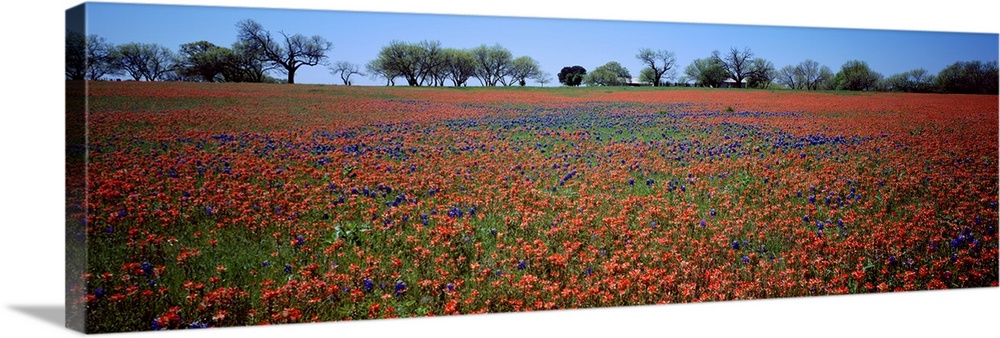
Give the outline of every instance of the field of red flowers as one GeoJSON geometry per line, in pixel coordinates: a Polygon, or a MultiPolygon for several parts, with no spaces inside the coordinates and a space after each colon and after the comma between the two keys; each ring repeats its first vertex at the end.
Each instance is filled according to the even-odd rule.
{"type": "MultiPolygon", "coordinates": [[[[130,82],[88,84],[87,194],[70,202],[66,241],[86,242],[86,271],[75,285],[84,296],[67,305],[85,307],[88,333],[483,313],[998,286],[998,103],[996,95],[859,94],[734,90],[408,88],[130,82]]],[[[70,179],[67,188],[81,196],[82,185],[70,179]]],[[[70,140],[67,151],[84,148],[70,140]]]]}

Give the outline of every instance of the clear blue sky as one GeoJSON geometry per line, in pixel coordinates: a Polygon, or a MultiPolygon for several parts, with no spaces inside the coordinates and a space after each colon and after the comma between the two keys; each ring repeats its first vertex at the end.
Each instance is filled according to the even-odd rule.
{"type": "MultiPolygon", "coordinates": [[[[290,34],[319,35],[334,43],[328,55],[331,61],[347,61],[362,65],[375,57],[382,46],[393,40],[416,42],[423,40],[439,40],[444,47],[470,48],[483,44],[499,44],[507,48],[516,56],[526,55],[536,59],[544,70],[554,75],[564,66],[580,65],[589,70],[610,61],[618,61],[637,78],[642,66],[634,56],[641,47],[674,51],[677,61],[675,68],[678,77],[683,76],[683,69],[694,59],[708,56],[714,50],[749,47],[756,56],[772,61],[777,69],[811,59],[830,67],[835,73],[844,62],[855,59],[866,61],[870,67],[886,76],[918,68],[935,73],[954,62],[976,60],[990,62],[998,60],[998,34],[990,34],[844,29],[772,27],[764,26],[528,18],[306,10],[256,9],[225,7],[91,3],[88,7],[88,33],[97,34],[116,44],[131,42],[157,43],[176,51],[180,44],[202,40],[229,47],[236,39],[235,23],[243,19],[254,19],[275,35],[279,30],[290,34]]],[[[339,77],[331,75],[325,66],[302,67],[296,74],[296,83],[340,83],[339,77]]],[[[355,84],[385,84],[380,80],[371,80],[365,77],[351,77],[355,84]]],[[[470,79],[470,85],[479,84],[478,80],[470,79]]]]}

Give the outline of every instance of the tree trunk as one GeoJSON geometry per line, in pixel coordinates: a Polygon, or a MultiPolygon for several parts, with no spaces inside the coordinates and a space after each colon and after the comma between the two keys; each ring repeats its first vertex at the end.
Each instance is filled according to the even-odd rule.
{"type": "Polygon", "coordinates": [[[290,68],[288,69],[287,70],[288,74],[287,79],[287,83],[290,84],[294,84],[294,79],[295,71],[298,69],[294,68],[290,68]]]}

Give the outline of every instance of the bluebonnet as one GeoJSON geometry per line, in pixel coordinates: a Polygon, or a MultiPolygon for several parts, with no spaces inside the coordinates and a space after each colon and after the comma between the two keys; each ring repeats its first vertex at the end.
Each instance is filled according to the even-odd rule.
{"type": "Polygon", "coordinates": [[[148,276],[152,275],[153,271],[153,267],[152,266],[148,261],[144,261],[141,265],[141,269],[143,270],[144,275],[148,276]]]}
{"type": "Polygon", "coordinates": [[[366,292],[370,292],[374,290],[374,282],[369,278],[364,278],[363,281],[363,290],[366,292]]]}
{"type": "Polygon", "coordinates": [[[520,260],[517,266],[518,271],[519,270],[524,270],[526,267],[526,262],[524,260],[520,260]]]}
{"type": "Polygon", "coordinates": [[[292,273],[292,265],[289,263],[284,266],[284,272],[289,274],[292,273]]]}
{"type": "Polygon", "coordinates": [[[740,243],[737,241],[733,241],[731,245],[732,247],[732,249],[737,250],[740,248],[740,243]]]}
{"type": "Polygon", "coordinates": [[[745,264],[750,262],[750,260],[748,256],[743,256],[742,261],[745,264]]]}
{"type": "Polygon", "coordinates": [[[196,321],[189,324],[191,325],[187,326],[191,329],[195,329],[208,328],[211,327],[206,323],[202,323],[198,321],[196,321]]]}
{"type": "Polygon", "coordinates": [[[395,295],[398,297],[404,296],[406,292],[406,284],[402,280],[398,280],[395,285],[395,295]]]}

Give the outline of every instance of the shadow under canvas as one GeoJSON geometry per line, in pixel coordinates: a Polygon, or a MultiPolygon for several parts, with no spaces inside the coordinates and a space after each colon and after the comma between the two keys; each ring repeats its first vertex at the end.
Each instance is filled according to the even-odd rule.
{"type": "Polygon", "coordinates": [[[17,311],[31,316],[51,324],[61,327],[63,327],[65,323],[65,307],[62,305],[12,305],[10,308],[17,311]]]}

